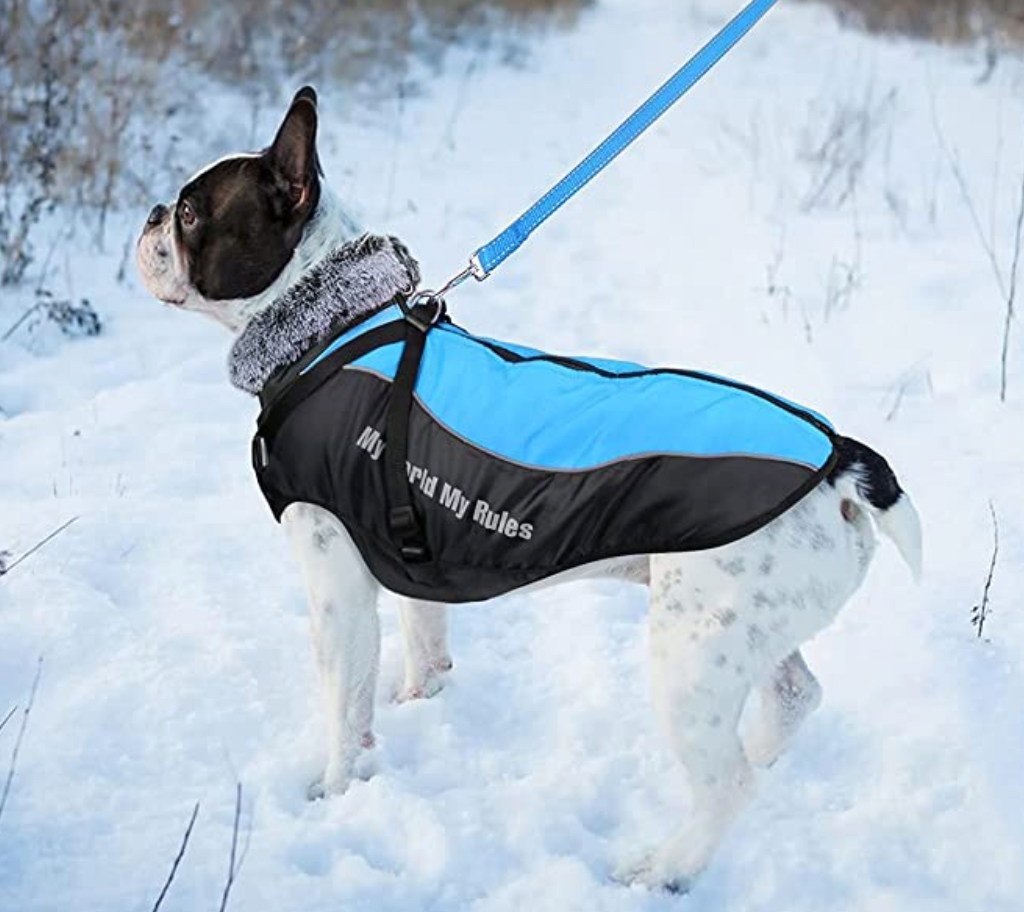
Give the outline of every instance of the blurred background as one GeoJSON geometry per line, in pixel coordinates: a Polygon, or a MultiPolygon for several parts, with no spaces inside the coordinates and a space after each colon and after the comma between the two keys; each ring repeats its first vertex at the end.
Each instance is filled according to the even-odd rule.
{"type": "Polygon", "coordinates": [[[179,178],[203,150],[202,136],[212,132],[205,99],[221,90],[240,90],[253,130],[268,103],[277,107],[303,81],[358,94],[367,107],[419,91],[443,68],[451,47],[492,48],[512,66],[526,53],[531,34],[540,29],[570,27],[587,5],[587,0],[428,0],[381,0],[341,3],[265,0],[226,3],[168,0],[133,2],[78,0],[0,0],[0,281],[7,285],[22,280],[36,254],[32,231],[47,210],[62,203],[102,242],[110,209],[144,204],[150,197],[154,179],[179,178]],[[178,146],[189,133],[194,141],[183,153],[178,146]],[[163,126],[158,144],[153,134],[154,120],[163,126]]]}
{"type": "MultiPolygon", "coordinates": [[[[368,108],[424,91],[449,60],[453,47],[479,49],[511,66],[522,65],[539,30],[573,28],[595,0],[383,0],[331,3],[304,0],[246,0],[224,3],[195,0],[0,0],[0,255],[0,284],[19,283],[40,252],[32,238],[45,212],[61,204],[102,244],[110,210],[149,202],[155,180],[183,176],[203,150],[203,137],[215,133],[205,101],[220,88],[241,90],[252,127],[248,145],[257,146],[256,125],[267,105],[279,107],[295,85],[305,81],[355,94],[368,108]]],[[[830,6],[845,25],[881,33],[909,35],[946,43],[982,43],[989,68],[1024,39],[1024,4],[1018,0],[800,0],[830,6]]]]}

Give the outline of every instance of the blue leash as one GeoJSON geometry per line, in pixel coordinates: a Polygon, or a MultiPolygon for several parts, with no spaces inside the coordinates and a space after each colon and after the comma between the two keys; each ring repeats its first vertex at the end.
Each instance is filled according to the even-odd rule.
{"type": "Polygon", "coordinates": [[[469,267],[450,281],[438,292],[420,292],[415,298],[438,298],[471,276],[481,282],[523,245],[532,233],[604,169],[711,70],[764,16],[779,0],[753,0],[703,48],[665,83],[605,140],[526,212],[492,240],[476,251],[471,258],[469,267]]]}

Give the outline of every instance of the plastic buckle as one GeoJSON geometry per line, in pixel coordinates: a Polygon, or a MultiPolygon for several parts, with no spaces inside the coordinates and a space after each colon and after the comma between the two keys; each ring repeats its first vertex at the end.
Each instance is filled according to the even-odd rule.
{"type": "Polygon", "coordinates": [[[411,505],[392,508],[389,512],[389,527],[393,534],[403,537],[414,533],[419,529],[418,518],[414,509],[411,505]]]}
{"type": "Polygon", "coordinates": [[[425,563],[429,561],[430,555],[425,545],[407,545],[402,546],[399,550],[404,561],[408,563],[425,563]]]}
{"type": "Polygon", "coordinates": [[[399,551],[404,561],[411,563],[424,563],[430,559],[430,553],[421,537],[419,518],[411,504],[391,509],[389,513],[389,527],[393,535],[400,540],[399,551]]]}

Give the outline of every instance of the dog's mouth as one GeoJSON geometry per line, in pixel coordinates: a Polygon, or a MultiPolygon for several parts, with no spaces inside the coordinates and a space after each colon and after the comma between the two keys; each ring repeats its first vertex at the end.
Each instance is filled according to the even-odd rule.
{"type": "Polygon", "coordinates": [[[167,289],[158,282],[154,282],[145,270],[140,270],[144,284],[152,296],[162,304],[169,307],[180,309],[184,307],[188,298],[182,295],[174,296],[169,295],[167,289]]]}
{"type": "Polygon", "coordinates": [[[186,297],[176,298],[168,297],[161,295],[155,295],[160,302],[166,305],[179,308],[184,306],[186,302],[186,297]]]}
{"type": "Polygon", "coordinates": [[[175,278],[172,255],[165,238],[155,236],[145,228],[138,238],[136,246],[136,264],[144,285],[153,297],[163,304],[178,309],[185,307],[188,299],[187,289],[175,278]]]}

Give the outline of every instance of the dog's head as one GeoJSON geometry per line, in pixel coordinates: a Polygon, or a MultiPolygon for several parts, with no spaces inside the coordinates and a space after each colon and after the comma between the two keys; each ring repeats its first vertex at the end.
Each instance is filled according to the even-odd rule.
{"type": "MultiPolygon", "coordinates": [[[[317,121],[317,95],[307,86],[297,93],[271,145],[261,153],[232,155],[212,163],[187,182],[171,205],[158,204],[150,212],[137,245],[137,263],[145,285],[160,300],[182,308],[206,313],[236,330],[265,302],[293,281],[317,258],[313,252],[298,248],[310,245],[308,227],[323,216],[321,176],[316,148],[317,121]]],[[[316,241],[320,246],[338,243],[345,238],[325,236],[316,241]]]]}

